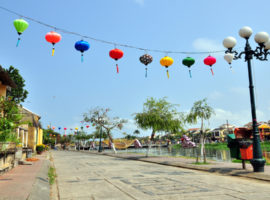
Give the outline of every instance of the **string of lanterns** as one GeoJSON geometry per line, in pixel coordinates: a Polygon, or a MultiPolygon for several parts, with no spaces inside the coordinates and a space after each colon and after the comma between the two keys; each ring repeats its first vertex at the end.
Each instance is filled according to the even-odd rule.
{"type": "MultiPolygon", "coordinates": [[[[53,130],[53,132],[56,128],[57,127],[53,126],[48,125],[47,128],[53,130]]],[[[79,133],[78,132],[79,128],[77,127],[75,127],[75,131],[76,130],[74,133],[75,135],[79,133]]],[[[64,132],[64,136],[66,136],[66,131],[69,129],[65,127],[63,128],[64,132]]],[[[87,124],[87,125],[84,126],[86,127],[87,129],[91,126],[87,124]]],[[[58,128],[60,134],[61,130],[61,127],[60,126],[58,128]]],[[[70,128],[71,133],[73,130],[73,128],[70,128]]],[[[95,124],[92,124],[92,126],[95,126],[95,124]]],[[[83,129],[83,126],[80,128],[83,129]]]]}
{"type": "MultiPolygon", "coordinates": [[[[88,36],[84,36],[78,33],[74,32],[67,31],[63,29],[57,28],[34,19],[29,17],[27,17],[15,12],[0,6],[0,9],[4,10],[11,13],[15,14],[40,24],[54,29],[54,31],[48,32],[45,36],[46,41],[52,44],[52,56],[54,56],[55,48],[56,44],[61,41],[62,37],[60,33],[56,32],[56,29],[64,33],[69,34],[80,36],[83,38],[87,38],[95,41],[114,45],[115,48],[109,51],[109,56],[116,61],[116,72],[119,73],[119,67],[117,61],[123,57],[124,52],[115,46],[119,46],[136,49],[140,50],[164,53],[166,54],[165,57],[161,58],[160,63],[162,66],[166,68],[167,77],[170,78],[169,72],[169,68],[174,62],[173,58],[167,56],[167,54],[171,53],[179,54],[207,54],[224,52],[224,50],[217,51],[201,52],[191,52],[163,51],[155,49],[147,49],[139,47],[123,44],[119,44],[103,40],[98,39],[88,36]]],[[[22,33],[29,27],[29,23],[23,19],[16,19],[13,23],[16,30],[19,36],[17,42],[16,47],[18,47],[20,42],[22,33]]],[[[84,52],[90,49],[90,44],[86,41],[82,39],[82,40],[76,42],[74,46],[76,50],[81,52],[81,62],[85,61],[84,60],[84,52]]],[[[148,54],[143,54],[139,59],[141,63],[145,65],[145,77],[147,78],[148,65],[153,61],[153,57],[148,54]]],[[[195,64],[195,58],[187,57],[182,60],[182,64],[188,67],[189,73],[190,78],[192,78],[191,70],[191,66],[195,64]]],[[[210,67],[210,70],[213,76],[214,74],[212,67],[216,62],[216,58],[210,55],[204,59],[204,64],[210,67]]],[[[231,63],[233,59],[233,54],[227,54],[223,57],[229,64],[231,69],[231,63]]]]}

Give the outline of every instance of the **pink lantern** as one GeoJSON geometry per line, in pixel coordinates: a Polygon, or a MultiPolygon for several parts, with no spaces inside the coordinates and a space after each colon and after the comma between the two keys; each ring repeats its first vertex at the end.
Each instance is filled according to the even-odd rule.
{"type": "Polygon", "coordinates": [[[64,128],[64,130],[67,130],[67,128],[64,128]]]}
{"type": "Polygon", "coordinates": [[[209,55],[209,56],[204,59],[204,64],[210,66],[210,69],[213,76],[214,74],[212,68],[212,64],[213,66],[216,62],[216,58],[213,57],[209,55]]]}
{"type": "Polygon", "coordinates": [[[56,127],[53,126],[52,129],[54,130],[56,127]]]}

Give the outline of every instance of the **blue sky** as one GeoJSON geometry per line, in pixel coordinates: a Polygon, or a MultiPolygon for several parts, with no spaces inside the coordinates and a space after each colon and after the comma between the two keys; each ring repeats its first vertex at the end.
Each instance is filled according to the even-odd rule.
{"type": "MultiPolygon", "coordinates": [[[[11,65],[18,68],[26,81],[26,87],[29,92],[28,100],[22,105],[41,116],[42,123],[44,127],[50,123],[54,126],[73,128],[80,125],[83,113],[96,106],[112,108],[111,115],[129,119],[123,131],[117,131],[113,134],[118,138],[124,130],[131,134],[136,128],[133,122],[133,113],[142,111],[143,104],[147,97],[160,98],[166,96],[171,103],[180,104],[179,111],[187,112],[197,100],[208,98],[209,104],[215,109],[216,113],[207,125],[213,129],[227,121],[240,127],[251,120],[247,68],[244,60],[233,61],[233,73],[223,58],[223,54],[211,54],[217,58],[217,62],[213,68],[215,75],[211,75],[209,68],[203,64],[203,60],[208,54],[200,55],[168,54],[174,59],[174,63],[170,68],[170,80],[167,79],[165,69],[158,63],[165,53],[147,52],[153,56],[154,60],[149,66],[148,78],[144,78],[144,66],[137,59],[146,52],[133,49],[118,47],[124,51],[124,56],[119,62],[120,73],[116,74],[115,61],[110,58],[108,52],[115,46],[88,40],[91,46],[85,54],[85,63],[80,63],[80,53],[74,49],[74,43],[82,38],[60,32],[62,39],[56,46],[55,56],[51,57],[51,45],[45,41],[45,34],[52,29],[28,20],[30,25],[23,34],[20,46],[16,49],[17,34],[12,23],[18,16],[0,10],[1,23],[0,42],[0,51],[1,65],[6,68],[11,65]],[[182,59],[190,55],[197,61],[192,68],[192,80],[188,74],[188,69],[181,64],[182,59]]],[[[270,32],[270,27],[267,20],[270,16],[268,9],[270,4],[267,0],[259,1],[260,9],[254,7],[254,0],[224,1],[208,0],[203,1],[191,0],[187,1],[169,0],[81,0],[74,1],[68,0],[27,1],[10,0],[0,1],[0,5],[29,17],[33,18],[54,26],[97,38],[117,43],[128,44],[144,48],[177,51],[202,51],[223,50],[222,41],[226,36],[235,36],[238,42],[237,48],[242,49],[245,41],[238,36],[238,30],[244,26],[250,26],[254,32],[250,42],[255,48],[254,36],[256,32],[263,31],[270,32]]],[[[270,88],[269,83],[270,63],[253,60],[254,78],[256,90],[257,115],[258,121],[270,120],[270,88]]],[[[150,132],[143,132],[144,136],[150,132]]]]}

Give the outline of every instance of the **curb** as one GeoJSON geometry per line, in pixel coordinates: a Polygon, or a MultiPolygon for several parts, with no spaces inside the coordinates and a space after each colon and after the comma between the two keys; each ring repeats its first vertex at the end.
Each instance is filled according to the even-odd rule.
{"type": "Polygon", "coordinates": [[[37,200],[35,199],[44,200],[49,200],[50,198],[50,187],[48,179],[48,170],[50,165],[50,161],[47,159],[45,159],[42,164],[42,166],[35,179],[35,181],[32,187],[32,189],[27,199],[28,200],[37,200]]]}

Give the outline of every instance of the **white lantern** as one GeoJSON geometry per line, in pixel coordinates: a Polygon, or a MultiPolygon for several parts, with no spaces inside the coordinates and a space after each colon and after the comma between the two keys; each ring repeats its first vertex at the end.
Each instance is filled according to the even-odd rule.
{"type": "Polygon", "coordinates": [[[253,32],[251,28],[247,26],[243,27],[239,30],[239,35],[244,38],[248,39],[252,34],[252,32],[253,32]]]}
{"type": "Polygon", "coordinates": [[[224,58],[230,65],[233,60],[234,56],[234,55],[235,54],[227,53],[224,55],[224,58]]]}
{"type": "Polygon", "coordinates": [[[235,38],[230,36],[226,38],[223,40],[223,43],[224,47],[230,49],[228,48],[233,48],[236,44],[237,42],[235,38]]]}
{"type": "Polygon", "coordinates": [[[260,44],[267,42],[269,40],[269,36],[268,33],[264,32],[260,32],[256,34],[254,38],[257,43],[260,44]]]}

